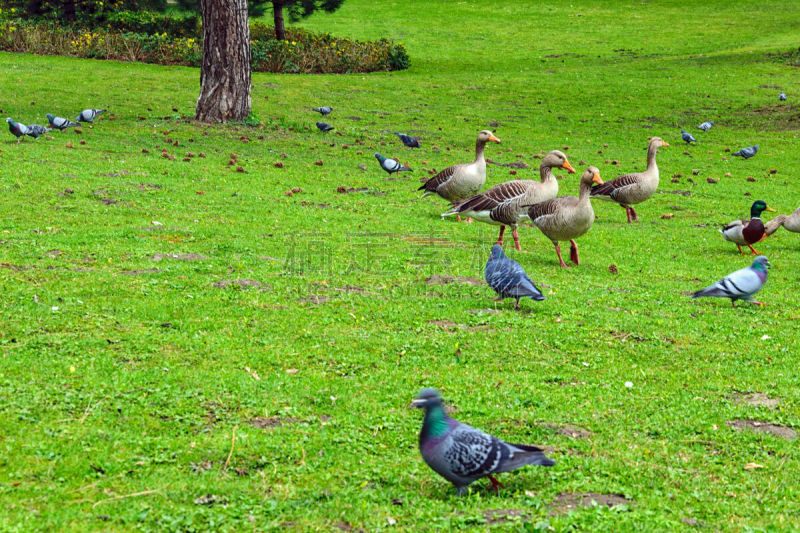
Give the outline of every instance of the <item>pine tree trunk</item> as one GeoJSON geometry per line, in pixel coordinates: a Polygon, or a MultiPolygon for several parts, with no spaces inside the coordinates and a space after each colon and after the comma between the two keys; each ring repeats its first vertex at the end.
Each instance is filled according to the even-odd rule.
{"type": "Polygon", "coordinates": [[[275,32],[277,40],[286,40],[285,29],[283,11],[283,3],[277,0],[273,0],[273,15],[275,32]]]}
{"type": "Polygon", "coordinates": [[[246,0],[201,0],[203,32],[203,52],[201,72],[201,92],[197,100],[196,119],[202,122],[213,123],[245,120],[251,113],[251,71],[250,36],[246,0]]]}

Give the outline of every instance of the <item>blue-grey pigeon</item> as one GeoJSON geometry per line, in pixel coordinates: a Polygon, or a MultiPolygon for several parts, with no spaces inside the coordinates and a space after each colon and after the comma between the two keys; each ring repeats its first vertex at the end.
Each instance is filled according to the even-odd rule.
{"type": "Polygon", "coordinates": [[[17,137],[17,145],[21,141],[22,137],[27,134],[29,129],[26,125],[16,122],[10,117],[5,120],[9,125],[9,131],[17,137]]]}
{"type": "Polygon", "coordinates": [[[50,124],[51,128],[60,130],[61,131],[71,127],[78,127],[79,124],[65,118],[53,116],[53,115],[47,112],[46,116],[50,124]]]}
{"type": "Polygon", "coordinates": [[[736,152],[731,155],[736,156],[740,156],[744,158],[744,159],[748,159],[752,157],[756,154],[759,149],[759,145],[755,145],[749,147],[743,148],[736,152]]]}
{"type": "Polygon", "coordinates": [[[330,114],[333,110],[333,108],[328,106],[319,106],[321,107],[312,108],[312,110],[318,112],[323,116],[330,114]]]}
{"type": "Polygon", "coordinates": [[[404,165],[393,159],[387,158],[376,152],[374,156],[379,162],[382,169],[383,169],[390,175],[394,173],[405,171],[413,172],[411,169],[404,165]]]}
{"type": "Polygon", "coordinates": [[[492,301],[497,301],[507,298],[516,298],[515,309],[519,310],[519,302],[522,297],[529,297],[537,301],[545,300],[545,297],[528,276],[519,263],[507,257],[500,245],[494,244],[491,250],[491,255],[485,267],[485,279],[489,285],[499,296],[492,301]]]}
{"type": "Polygon", "coordinates": [[[316,126],[319,130],[323,132],[327,132],[332,130],[335,128],[334,127],[327,123],[323,122],[316,122],[316,126]]]}
{"type": "Polygon", "coordinates": [[[77,122],[93,123],[96,118],[103,113],[107,111],[107,109],[85,109],[78,115],[77,122]]]}
{"type": "Polygon", "coordinates": [[[460,423],[446,414],[441,396],[437,390],[425,387],[412,402],[413,407],[426,409],[419,438],[419,448],[424,461],[436,472],[450,482],[456,487],[458,496],[462,496],[471,483],[483,477],[488,477],[496,494],[502,485],[495,478],[493,474],[508,472],[526,465],[553,466],[556,462],[545,456],[543,449],[532,446],[517,444],[510,444],[465,424],[460,423]]]}
{"type": "Polygon", "coordinates": [[[421,148],[417,138],[406,134],[395,132],[395,133],[406,147],[415,148],[421,148]]]}
{"type": "Polygon", "coordinates": [[[787,97],[785,93],[784,92],[780,92],[779,96],[779,100],[782,101],[786,101],[787,99],[787,97]]]}
{"type": "Polygon", "coordinates": [[[697,129],[699,129],[705,132],[709,131],[713,126],[714,125],[714,121],[706,121],[697,126],[697,129]]]}
{"type": "Polygon", "coordinates": [[[47,128],[40,125],[33,124],[27,127],[26,135],[33,137],[36,139],[40,136],[49,131],[51,131],[51,128],[47,128]]]}
{"type": "Polygon", "coordinates": [[[688,144],[692,143],[693,142],[697,142],[695,138],[689,133],[682,129],[681,132],[682,139],[688,144]]]}
{"type": "Polygon", "coordinates": [[[767,280],[768,268],[771,264],[765,256],[757,256],[751,265],[745,268],[735,271],[716,283],[702,290],[695,292],[692,296],[693,298],[704,297],[723,297],[731,299],[732,307],[735,307],[735,300],[742,300],[759,305],[763,303],[754,300],[753,296],[763,287],[767,280]]]}

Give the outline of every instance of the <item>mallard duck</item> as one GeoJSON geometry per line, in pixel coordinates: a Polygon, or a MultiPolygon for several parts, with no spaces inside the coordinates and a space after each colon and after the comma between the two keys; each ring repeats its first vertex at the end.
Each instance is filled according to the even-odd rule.
{"type": "Polygon", "coordinates": [[[564,153],[554,149],[542,159],[540,166],[540,181],[530,180],[513,180],[496,185],[485,191],[459,202],[455,202],[451,210],[442,214],[442,217],[455,214],[470,217],[481,222],[501,226],[497,244],[502,246],[505,226],[510,226],[517,250],[521,250],[517,230],[519,223],[527,217],[527,208],[523,206],[555,198],[558,192],[558,183],[552,172],[552,168],[562,168],[571,173],[576,173],[564,153]]]}
{"type": "Polygon", "coordinates": [[[470,163],[454,165],[446,168],[430,179],[417,190],[424,190],[422,197],[437,193],[441,197],[451,202],[457,202],[469,197],[478,193],[485,183],[486,179],[486,163],[484,157],[484,149],[487,142],[493,142],[500,143],[501,141],[488,130],[482,130],[477,137],[475,155],[475,160],[470,163]]]}
{"type": "Polygon", "coordinates": [[[758,200],[751,205],[751,220],[736,220],[719,229],[725,239],[736,244],[740,254],[743,254],[741,245],[746,245],[750,248],[753,255],[757,255],[761,253],[757,251],[751,245],[766,238],[765,228],[760,216],[763,211],[776,211],[768,206],[763,200],[758,200]]]}
{"type": "Polygon", "coordinates": [[[596,196],[602,199],[616,202],[626,209],[628,224],[633,220],[638,222],[638,217],[632,205],[644,202],[655,192],[659,183],[659,173],[656,163],[657,148],[670,145],[658,137],[653,137],[648,145],[647,154],[647,167],[644,172],[628,174],[616,178],[592,189],[591,196],[596,196]]]}
{"type": "Polygon", "coordinates": [[[800,233],[800,206],[790,215],[778,215],[774,218],[765,224],[765,232],[767,236],[769,236],[776,232],[781,226],[791,232],[795,232],[800,233]]]}
{"type": "Polygon", "coordinates": [[[593,183],[603,185],[597,167],[589,166],[582,176],[579,187],[579,197],[565,196],[556,198],[530,206],[528,210],[528,215],[532,223],[537,227],[553,242],[561,267],[568,268],[567,264],[562,259],[559,241],[571,241],[570,258],[573,263],[579,265],[578,247],[574,239],[583,235],[591,228],[594,220],[594,213],[590,200],[590,194],[593,183]]]}

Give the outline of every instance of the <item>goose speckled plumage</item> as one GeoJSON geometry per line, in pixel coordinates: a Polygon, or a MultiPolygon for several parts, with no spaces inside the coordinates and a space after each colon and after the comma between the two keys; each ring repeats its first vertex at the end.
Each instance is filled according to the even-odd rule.
{"type": "Polygon", "coordinates": [[[769,235],[765,232],[765,227],[760,217],[763,210],[775,212],[763,200],[756,200],[751,207],[751,220],[736,220],[726,225],[720,229],[724,239],[736,244],[740,254],[743,254],[741,246],[746,244],[750,249],[752,254],[756,255],[760,253],[751,245],[764,239],[769,235]]]}
{"type": "Polygon", "coordinates": [[[496,244],[492,247],[490,257],[486,264],[484,273],[487,283],[499,296],[492,301],[499,301],[506,298],[516,298],[515,310],[519,310],[519,302],[522,297],[529,297],[536,301],[543,301],[545,297],[528,276],[520,264],[505,255],[501,246],[496,244]]]}
{"type": "Polygon", "coordinates": [[[530,180],[514,180],[498,184],[483,192],[459,202],[454,203],[451,210],[442,214],[442,217],[455,214],[470,217],[481,222],[501,226],[497,244],[502,246],[505,227],[510,225],[517,250],[521,250],[517,229],[520,222],[527,218],[527,207],[522,207],[553,198],[558,194],[558,183],[552,172],[552,168],[562,168],[571,173],[575,172],[564,153],[554,149],[542,159],[540,166],[540,181],[530,180]]]}
{"type": "Polygon", "coordinates": [[[659,183],[659,173],[656,162],[656,156],[659,147],[670,145],[658,137],[653,137],[648,145],[647,154],[647,166],[644,172],[623,175],[591,189],[591,195],[606,200],[616,202],[626,209],[628,222],[638,221],[638,217],[632,205],[644,202],[656,191],[659,183]]]}
{"type": "Polygon", "coordinates": [[[781,227],[782,227],[791,232],[800,233],[800,206],[791,215],[778,215],[765,224],[765,232],[767,236],[769,236],[776,232],[781,227]]]}
{"type": "Polygon", "coordinates": [[[597,167],[589,166],[581,177],[578,197],[566,196],[556,198],[530,206],[528,210],[528,216],[533,224],[537,227],[553,242],[561,268],[568,268],[562,257],[559,241],[569,241],[571,245],[570,250],[570,259],[574,264],[579,265],[578,247],[574,239],[583,235],[591,228],[595,217],[590,198],[593,183],[603,185],[597,167]]]}
{"type": "Polygon", "coordinates": [[[417,190],[424,191],[422,198],[432,194],[437,194],[444,199],[453,202],[458,202],[478,193],[485,183],[486,179],[486,162],[484,156],[484,149],[487,142],[493,142],[500,143],[501,141],[488,130],[484,130],[478,133],[476,142],[475,159],[470,163],[454,165],[446,168],[431,178],[417,190]]]}
{"type": "Polygon", "coordinates": [[[739,299],[759,305],[764,305],[760,302],[756,301],[752,298],[764,285],[767,281],[769,262],[765,256],[758,256],[749,267],[735,271],[716,283],[692,294],[692,298],[705,297],[721,297],[730,298],[732,307],[735,307],[735,301],[739,299]]]}
{"type": "Polygon", "coordinates": [[[430,388],[421,390],[411,404],[412,407],[426,409],[419,438],[419,448],[424,461],[432,469],[456,487],[458,496],[463,495],[471,483],[483,477],[488,477],[495,492],[502,486],[492,475],[513,470],[526,465],[553,466],[556,462],[546,457],[542,449],[528,445],[510,444],[470,426],[459,422],[446,414],[441,396],[437,390],[430,388]]]}

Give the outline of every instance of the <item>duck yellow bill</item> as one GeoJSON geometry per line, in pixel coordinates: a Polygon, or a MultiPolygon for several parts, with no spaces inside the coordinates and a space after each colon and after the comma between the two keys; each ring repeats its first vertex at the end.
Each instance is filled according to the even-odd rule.
{"type": "Polygon", "coordinates": [[[575,170],[568,161],[565,161],[563,165],[562,164],[562,168],[566,169],[570,172],[568,173],[573,173],[577,172],[575,170]]]}
{"type": "Polygon", "coordinates": [[[768,206],[764,209],[767,211],[772,212],[776,212],[776,210],[768,206]]]}
{"type": "Polygon", "coordinates": [[[597,184],[600,185],[601,185],[604,183],[602,179],[600,177],[598,173],[594,173],[592,181],[597,184]]]}
{"type": "Polygon", "coordinates": [[[498,143],[501,143],[500,139],[499,139],[493,135],[490,135],[489,140],[490,141],[498,143]]]}

